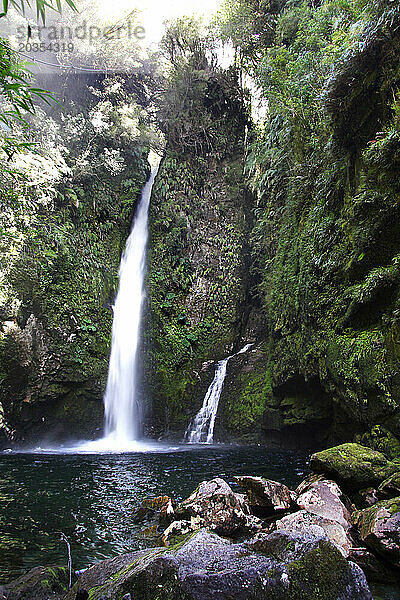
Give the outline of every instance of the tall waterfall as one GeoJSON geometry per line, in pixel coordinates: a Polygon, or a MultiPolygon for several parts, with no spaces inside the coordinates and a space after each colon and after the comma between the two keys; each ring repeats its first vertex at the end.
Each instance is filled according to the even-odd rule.
{"type": "Polygon", "coordinates": [[[193,421],[189,426],[185,434],[185,440],[189,443],[212,443],[215,423],[219,402],[226,374],[228,361],[235,356],[246,352],[253,344],[247,344],[237,353],[222,360],[217,363],[214,378],[208,389],[203,401],[203,405],[193,421]]]}
{"type": "Polygon", "coordinates": [[[144,295],[144,284],[145,264],[148,234],[148,214],[152,188],[158,168],[157,163],[142,191],[141,197],[121,261],[119,272],[119,287],[114,307],[114,315],[112,331],[112,342],[107,385],[104,398],[105,412],[105,435],[117,446],[122,447],[131,441],[139,439],[142,411],[137,392],[137,354],[140,332],[141,313],[144,295]]]}

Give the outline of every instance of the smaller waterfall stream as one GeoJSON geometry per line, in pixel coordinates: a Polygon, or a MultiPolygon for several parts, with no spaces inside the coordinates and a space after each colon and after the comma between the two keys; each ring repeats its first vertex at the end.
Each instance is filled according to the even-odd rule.
{"type": "Polygon", "coordinates": [[[213,443],[213,437],[215,422],[220,398],[224,382],[226,375],[227,365],[230,359],[238,355],[246,352],[254,344],[247,344],[238,352],[218,362],[216,367],[214,379],[210,385],[204,398],[203,405],[193,421],[189,426],[185,434],[185,440],[189,443],[205,443],[209,444],[213,443]]]}

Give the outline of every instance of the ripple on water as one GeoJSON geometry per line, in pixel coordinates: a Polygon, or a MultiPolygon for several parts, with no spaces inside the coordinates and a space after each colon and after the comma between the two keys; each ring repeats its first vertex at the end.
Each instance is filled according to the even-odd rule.
{"type": "Polygon", "coordinates": [[[188,496],[202,480],[220,476],[230,481],[235,474],[256,474],[279,480],[294,486],[307,474],[307,457],[300,453],[272,451],[257,447],[221,446],[173,446],[154,442],[128,452],[98,452],[83,450],[79,444],[65,448],[43,448],[27,453],[4,453],[0,455],[0,584],[9,581],[36,565],[66,564],[66,545],[61,539],[61,532],[67,536],[71,544],[74,569],[81,569],[107,557],[144,547],[145,541],[137,537],[140,526],[132,522],[132,512],[144,497],[165,494],[181,499],[188,496]]]}

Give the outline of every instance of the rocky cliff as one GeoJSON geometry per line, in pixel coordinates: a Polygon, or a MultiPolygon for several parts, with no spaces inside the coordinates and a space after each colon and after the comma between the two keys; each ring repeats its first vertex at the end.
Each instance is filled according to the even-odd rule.
{"type": "Polygon", "coordinates": [[[0,378],[1,432],[3,444],[85,437],[97,436],[102,428],[103,411],[102,398],[107,371],[112,319],[112,304],[116,288],[119,262],[140,191],[148,173],[146,144],[138,140],[140,119],[127,123],[119,109],[126,101],[122,83],[117,80],[114,84],[90,81],[97,86],[86,92],[90,99],[84,106],[68,101],[63,113],[39,113],[34,124],[40,131],[41,149],[39,155],[30,154],[21,166],[21,176],[1,189],[1,228],[2,278],[0,286],[0,378]],[[138,128],[132,134],[133,124],[138,128]]]}

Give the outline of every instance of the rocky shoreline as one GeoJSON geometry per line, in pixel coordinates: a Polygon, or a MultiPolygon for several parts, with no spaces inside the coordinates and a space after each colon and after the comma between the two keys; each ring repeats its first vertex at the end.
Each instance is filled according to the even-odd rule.
{"type": "Polygon", "coordinates": [[[98,563],[81,573],[69,590],[69,570],[64,567],[38,567],[0,590],[0,598],[11,600],[230,600],[368,600],[372,598],[368,583],[398,583],[400,572],[400,463],[390,461],[382,454],[352,442],[313,454],[310,461],[312,474],[292,491],[286,485],[257,476],[237,476],[233,488],[221,478],[202,482],[189,498],[178,504],[166,496],[145,500],[135,513],[134,520],[144,522],[143,537],[149,539],[150,548],[115,557],[98,563]]]}

